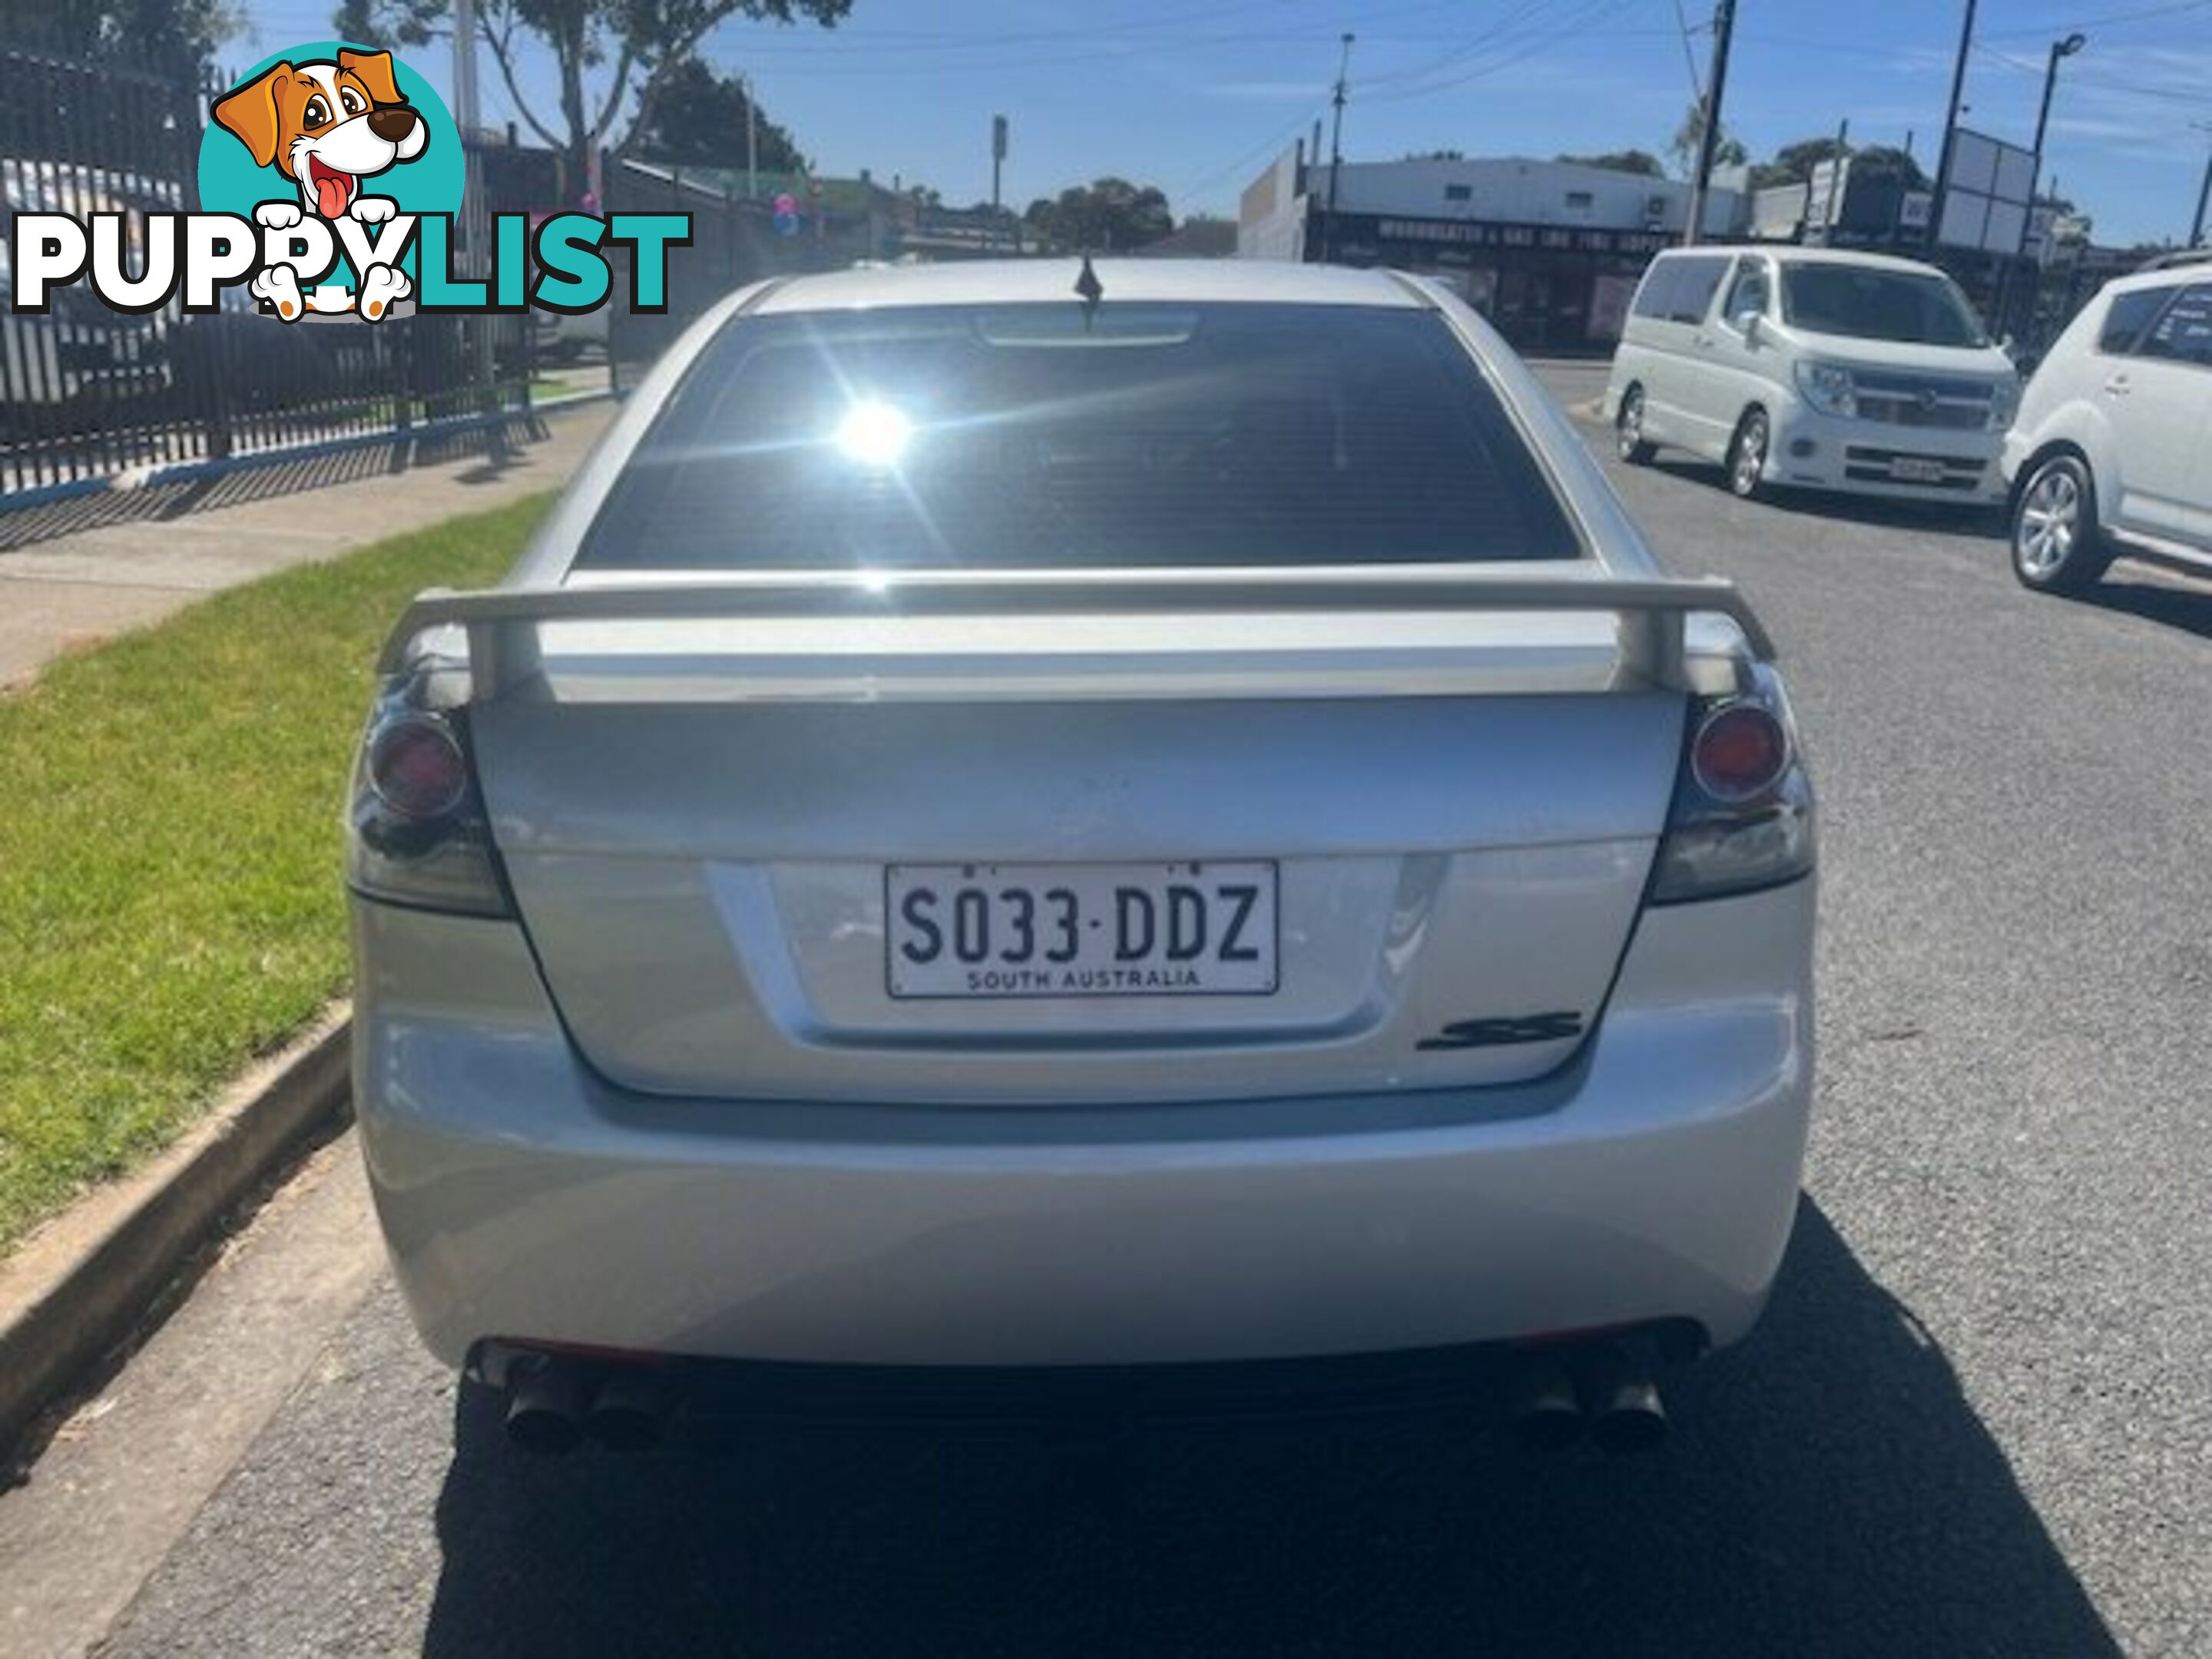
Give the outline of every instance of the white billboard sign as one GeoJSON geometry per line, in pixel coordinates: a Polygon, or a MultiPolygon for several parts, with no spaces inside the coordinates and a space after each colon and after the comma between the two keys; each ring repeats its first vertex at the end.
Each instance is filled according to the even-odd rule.
{"type": "Polygon", "coordinates": [[[2033,152],[1963,128],[1954,131],[1937,239],[1942,245],[2009,255],[2021,252],[2033,198],[2036,163],[2033,152]]]}
{"type": "Polygon", "coordinates": [[[1812,167],[1809,179],[1807,216],[1808,223],[1832,228],[1841,214],[1847,192],[1850,162],[1849,157],[1820,161],[1812,167]]]}

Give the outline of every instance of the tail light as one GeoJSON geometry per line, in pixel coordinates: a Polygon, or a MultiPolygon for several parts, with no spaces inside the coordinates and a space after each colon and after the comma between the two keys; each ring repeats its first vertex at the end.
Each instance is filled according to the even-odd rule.
{"type": "Polygon", "coordinates": [[[1778,785],[1792,761],[1789,736],[1780,720],[1765,706],[1749,700],[1728,702],[1705,714],[1693,732],[1689,755],[1690,775],[1696,784],[1715,800],[1733,805],[1757,799],[1778,785]]]}
{"type": "Polygon", "coordinates": [[[1814,797],[1799,756],[1794,723],[1778,675],[1761,664],[1746,670],[1737,688],[1723,696],[1698,698],[1692,706],[1684,757],[1654,873],[1651,903],[1668,904],[1745,893],[1798,879],[1814,869],[1816,847],[1814,797]]]}
{"type": "Polygon", "coordinates": [[[353,890],[367,897],[428,909],[472,915],[504,916],[513,913],[475,778],[468,740],[466,667],[447,658],[426,657],[383,682],[371,713],[355,770],[348,816],[347,879],[353,890]]]}
{"type": "Polygon", "coordinates": [[[363,765],[365,781],[382,805],[396,817],[417,822],[447,817],[465,802],[470,784],[467,759],[449,720],[433,714],[404,714],[380,724],[367,738],[363,765]]]}

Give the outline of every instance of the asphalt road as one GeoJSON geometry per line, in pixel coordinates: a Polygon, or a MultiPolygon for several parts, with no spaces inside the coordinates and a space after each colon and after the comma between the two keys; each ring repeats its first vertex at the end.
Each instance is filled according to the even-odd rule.
{"type": "MultiPolygon", "coordinates": [[[[114,1656],[635,1652],[1228,1655],[2212,1654],[2212,592],[2124,568],[2093,603],[2042,600],[2015,588],[1987,528],[1895,510],[1735,503],[1707,471],[1666,466],[1615,473],[1631,507],[1674,567],[1739,578],[1780,641],[1823,797],[1822,1089],[1806,1199],[1777,1301],[1756,1338],[1676,1390],[1677,1435],[1649,1459],[1524,1461],[1437,1417],[1348,1426],[1149,1431],[1122,1445],[1111,1490],[1071,1482],[1051,1449],[1028,1442],[912,1433],[752,1435],[684,1455],[526,1462],[507,1454],[493,1417],[418,1354],[387,1284],[358,1298],[112,1623],[114,1656]]],[[[0,1510],[49,1500],[105,1425],[78,1426],[0,1510]]],[[[15,1644],[30,1650],[39,1590],[17,1580],[15,1644]]],[[[1594,394],[1595,371],[1553,372],[1563,402],[1594,394]]]]}

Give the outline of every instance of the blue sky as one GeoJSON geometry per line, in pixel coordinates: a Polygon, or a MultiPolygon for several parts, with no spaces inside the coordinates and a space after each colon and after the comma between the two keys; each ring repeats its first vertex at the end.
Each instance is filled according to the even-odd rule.
{"type": "MultiPolygon", "coordinates": [[[[1356,33],[1345,131],[1347,159],[1382,159],[1440,147],[1491,155],[1641,147],[1662,152],[1691,95],[1691,57],[1703,71],[1711,0],[855,0],[852,18],[834,31],[737,23],[713,38],[708,53],[718,65],[754,76],[763,107],[793,130],[823,172],[928,182],[957,204],[988,198],[990,115],[1006,113],[1013,132],[1004,195],[1014,205],[1101,173],[1115,173],[1165,188],[1177,212],[1232,211],[1241,186],[1324,111],[1342,31],[1356,33]],[[1685,49],[1681,15],[1698,29],[1685,49]]],[[[2087,50],[2063,66],[2045,172],[2096,221],[2099,240],[2128,242],[2184,235],[2212,136],[2191,124],[2212,121],[2212,0],[1984,0],[1967,90],[1967,124],[2024,144],[2031,138],[2048,42],[2074,28],[2090,34],[2087,50]]],[[[1933,170],[1963,0],[1741,0],[1725,116],[1756,157],[1849,118],[1854,143],[1905,143],[1933,170]]],[[[258,0],[240,60],[328,33],[327,0],[258,0]]],[[[487,54],[479,72],[487,119],[504,119],[509,102],[487,54]]],[[[443,91],[451,82],[450,52],[441,43],[411,59],[443,91]]]]}

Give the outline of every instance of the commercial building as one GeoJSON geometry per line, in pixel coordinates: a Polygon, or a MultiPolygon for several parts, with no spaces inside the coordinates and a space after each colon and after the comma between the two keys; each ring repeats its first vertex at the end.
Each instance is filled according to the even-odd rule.
{"type": "MultiPolygon", "coordinates": [[[[1571,163],[1522,158],[1414,158],[1387,163],[1345,163],[1337,170],[1310,161],[1303,143],[1281,155],[1244,191],[1240,204],[1237,246],[1239,257],[1395,267],[1438,277],[1486,313],[1513,344],[1526,350],[1602,350],[1618,337],[1634,289],[1650,255],[1682,240],[1691,189],[1683,182],[1571,163]]],[[[1717,240],[1740,236],[1748,203],[1741,188],[1717,187],[1708,198],[1704,234],[1717,240]]]]}

